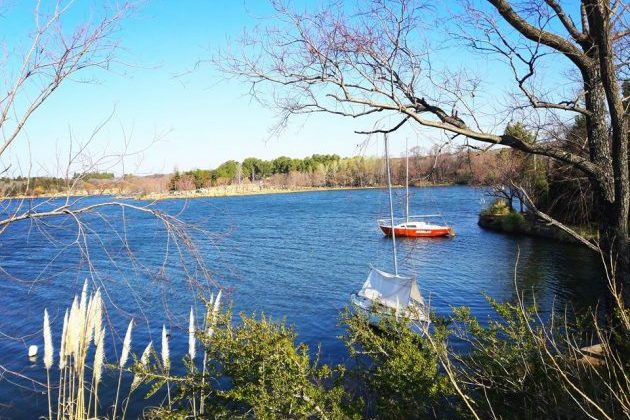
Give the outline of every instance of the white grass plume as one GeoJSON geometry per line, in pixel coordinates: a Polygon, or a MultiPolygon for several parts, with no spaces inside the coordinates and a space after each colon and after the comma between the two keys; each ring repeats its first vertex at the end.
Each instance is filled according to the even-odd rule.
{"type": "Polygon", "coordinates": [[[66,367],[67,361],[66,356],[67,358],[66,349],[67,331],[68,327],[69,313],[67,309],[66,309],[64,317],[63,325],[62,330],[61,341],[59,351],[59,369],[62,370],[66,367]]]}
{"type": "Polygon", "coordinates": [[[215,321],[219,311],[220,303],[222,295],[222,291],[220,290],[217,295],[216,299],[214,303],[213,312],[213,321],[215,321]]]}
{"type": "Polygon", "coordinates": [[[53,363],[53,352],[54,352],[51,333],[49,316],[46,308],[44,314],[43,328],[44,348],[44,367],[48,370],[52,367],[53,363]]]}
{"type": "Polygon", "coordinates": [[[86,346],[89,345],[88,339],[87,328],[87,322],[88,324],[87,315],[88,302],[87,299],[87,279],[85,279],[80,298],[79,305],[77,325],[77,329],[78,341],[76,344],[77,348],[75,357],[82,357],[82,353],[86,350],[86,346]]]}
{"type": "MultiPolygon", "coordinates": [[[[105,351],[104,347],[105,341],[105,329],[101,327],[101,331],[95,332],[95,344],[96,348],[94,356],[93,367],[93,380],[94,412],[93,418],[98,419],[97,413],[98,407],[98,397],[99,383],[101,382],[102,378],[103,367],[105,362],[105,351]]],[[[88,416],[90,411],[88,407],[88,416]]]]}
{"type": "Polygon", "coordinates": [[[98,340],[97,333],[95,329],[96,304],[95,295],[90,294],[88,301],[86,315],[85,336],[86,334],[86,346],[89,346],[93,338],[95,346],[98,340]]]}
{"type": "MultiPolygon", "coordinates": [[[[116,419],[116,413],[118,405],[123,369],[128,359],[129,354],[131,345],[131,336],[133,325],[133,319],[131,319],[128,326],[123,343],[123,347],[119,362],[119,373],[118,384],[116,392],[116,396],[114,404],[114,411],[111,419],[116,419]]],[[[123,418],[124,416],[124,410],[123,412],[123,418]]]]}
{"type": "Polygon", "coordinates": [[[79,303],[80,322],[80,326],[81,336],[84,337],[85,323],[87,316],[87,285],[87,279],[86,279],[83,286],[79,303]]]}
{"type": "Polygon", "coordinates": [[[193,312],[193,308],[191,306],[190,313],[189,326],[188,330],[189,336],[189,355],[192,361],[193,360],[194,360],[196,352],[195,329],[195,321],[193,312]]]}
{"type": "MultiPolygon", "coordinates": [[[[152,341],[150,341],[144,350],[141,356],[140,360],[140,364],[143,368],[144,367],[148,366],[150,354],[152,346],[152,341]]],[[[135,390],[140,383],[142,379],[142,377],[140,374],[136,374],[132,382],[131,387],[131,391],[135,390]]]]}
{"type": "Polygon", "coordinates": [[[99,338],[95,345],[96,345],[93,367],[93,375],[95,384],[97,384],[101,381],[102,377],[102,373],[104,362],[104,346],[105,332],[104,327],[98,334],[99,338]]]}
{"type": "Polygon", "coordinates": [[[102,330],[103,332],[104,330],[102,325],[103,321],[103,301],[101,295],[100,288],[96,290],[93,301],[93,320],[94,338],[94,342],[97,343],[101,340],[99,336],[102,330]]]}
{"type": "Polygon", "coordinates": [[[212,336],[214,332],[214,328],[213,328],[216,322],[217,316],[219,311],[222,292],[220,289],[219,291],[214,302],[208,325],[207,332],[206,332],[208,337],[212,337],[212,336]]]}
{"type": "Polygon", "coordinates": [[[143,367],[147,366],[149,361],[150,353],[152,346],[152,341],[150,341],[143,352],[141,356],[140,363],[143,367]]]}
{"type": "Polygon", "coordinates": [[[49,418],[52,419],[52,400],[51,396],[52,390],[50,386],[50,369],[53,363],[53,349],[52,338],[48,313],[45,307],[44,314],[43,327],[44,349],[44,364],[46,369],[47,387],[47,391],[49,414],[49,418]]]}
{"type": "Polygon", "coordinates": [[[87,293],[87,285],[88,287],[87,281],[87,277],[84,281],[84,286],[83,284],[82,290],[80,304],[80,308],[82,309],[86,309],[87,293]]]}
{"type": "Polygon", "coordinates": [[[69,317],[67,334],[66,341],[66,355],[72,355],[76,357],[76,355],[79,345],[81,333],[80,328],[80,317],[79,308],[78,297],[75,295],[70,311],[69,317]]]}
{"type": "Polygon", "coordinates": [[[130,350],[131,343],[131,339],[133,324],[133,318],[129,323],[123,343],[123,347],[121,355],[119,364],[122,369],[127,362],[130,350]]]}
{"type": "Polygon", "coordinates": [[[161,350],[161,354],[164,370],[169,370],[170,366],[170,360],[169,345],[167,332],[165,327],[163,324],[162,337],[161,350]]]}

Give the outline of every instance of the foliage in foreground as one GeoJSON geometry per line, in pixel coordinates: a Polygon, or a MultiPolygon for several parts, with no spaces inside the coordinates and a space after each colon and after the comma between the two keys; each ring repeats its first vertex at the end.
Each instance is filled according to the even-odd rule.
{"type": "MultiPolygon", "coordinates": [[[[385,315],[375,328],[364,315],[345,311],[340,319],[347,330],[343,338],[352,359],[349,368],[321,366],[309,356],[306,346],[295,343],[296,334],[283,323],[273,323],[267,318],[241,317],[239,324],[231,325],[229,314],[225,314],[214,335],[203,339],[208,356],[206,388],[204,392],[207,411],[212,417],[282,418],[448,418],[456,417],[487,418],[529,418],[536,416],[563,418],[618,418],[629,415],[630,382],[627,373],[630,369],[622,347],[611,344],[612,333],[621,344],[628,339],[628,323],[617,323],[614,331],[597,325],[569,324],[564,318],[542,322],[535,308],[526,308],[520,303],[499,303],[489,299],[499,319],[484,326],[465,308],[456,308],[450,322],[437,321],[430,336],[421,336],[411,331],[408,321],[385,315]],[[590,358],[580,347],[589,340],[587,331],[604,347],[602,359],[590,358]],[[470,351],[465,354],[454,352],[447,343],[453,336],[468,342],[470,351]]],[[[188,376],[180,391],[179,408],[170,411],[163,408],[153,413],[157,416],[190,413],[190,399],[199,393],[200,377],[188,376]]]]}
{"type": "MultiPolygon", "coordinates": [[[[452,394],[452,389],[446,376],[439,369],[439,359],[430,341],[413,331],[409,322],[403,318],[397,319],[394,315],[381,317],[378,326],[374,327],[366,316],[345,310],[342,315],[342,322],[346,327],[346,333],[343,338],[351,355],[355,360],[354,374],[361,387],[357,390],[366,398],[367,410],[364,414],[382,418],[398,419],[402,418],[437,417],[436,408],[446,406],[445,397],[452,394]]],[[[438,326],[434,333],[435,337],[443,337],[444,328],[438,326]]]]}
{"type": "MultiPolygon", "coordinates": [[[[64,323],[59,368],[61,373],[59,390],[49,387],[49,417],[89,418],[92,414],[114,418],[125,416],[129,398],[140,393],[140,384],[159,406],[149,407],[143,413],[150,418],[206,417],[211,418],[313,418],[332,419],[355,418],[530,418],[537,416],[547,418],[621,418],[630,414],[630,362],[628,356],[630,337],[630,312],[617,300],[617,319],[604,328],[593,317],[574,324],[553,316],[543,323],[535,307],[526,308],[519,297],[516,303],[501,303],[488,299],[498,316],[485,325],[472,316],[468,308],[456,308],[450,321],[435,319],[431,334],[422,336],[413,332],[415,326],[393,314],[382,316],[378,325],[372,325],[366,315],[345,310],[340,319],[346,331],[342,338],[351,358],[346,365],[329,366],[319,363],[319,355],[297,341],[296,332],[284,322],[274,322],[268,317],[242,315],[237,322],[230,311],[219,310],[220,295],[207,303],[207,313],[201,326],[197,326],[191,309],[189,332],[189,353],[184,359],[185,375],[172,373],[167,332],[163,329],[160,353],[149,342],[140,358],[130,353],[132,322],[128,327],[120,359],[116,365],[104,365],[104,330],[101,325],[103,307],[99,292],[88,298],[85,286],[80,300],[76,298],[64,323]],[[114,369],[118,377],[116,400],[111,408],[97,396],[102,368],[114,369]],[[86,373],[88,349],[92,340],[97,347],[91,379],[86,373]],[[448,343],[454,336],[468,344],[468,352],[456,352],[448,343]],[[133,383],[121,385],[120,380],[133,372],[133,383]],[[581,348],[593,342],[599,343],[601,351],[581,348]],[[136,360],[131,368],[126,366],[129,358],[136,360]],[[200,355],[197,351],[198,341],[202,343],[200,355]],[[602,353],[595,358],[589,352],[602,353]]],[[[50,375],[53,364],[53,349],[47,312],[44,323],[45,365],[50,375]]]]}
{"type": "Polygon", "coordinates": [[[211,418],[259,418],[263,419],[286,418],[353,418],[354,404],[350,401],[344,400],[347,396],[342,385],[345,370],[340,366],[331,368],[311,359],[308,347],[303,344],[295,344],[296,333],[283,322],[274,322],[263,315],[258,319],[241,314],[239,323],[233,323],[230,311],[219,316],[217,327],[200,335],[205,349],[205,381],[199,372],[192,372],[181,385],[176,401],[180,403],[176,410],[157,409],[151,415],[159,419],[168,414],[187,415],[190,411],[187,402],[194,399],[202,399],[198,406],[204,408],[203,414],[211,418]]]}
{"type": "Polygon", "coordinates": [[[490,321],[487,327],[483,327],[478,320],[471,316],[469,308],[456,308],[454,317],[460,325],[454,334],[470,344],[471,352],[466,355],[450,354],[457,367],[458,381],[466,386],[469,396],[473,398],[475,411],[482,418],[500,417],[505,418],[531,418],[535,416],[547,418],[619,418],[630,415],[629,393],[630,383],[627,374],[630,370],[629,358],[623,356],[624,349],[615,346],[611,334],[622,335],[626,341],[630,339],[628,325],[619,325],[617,330],[606,330],[587,320],[571,325],[564,319],[560,320],[553,315],[550,321],[542,322],[534,306],[527,308],[520,303],[499,303],[489,298],[491,305],[499,316],[499,321],[490,321]],[[601,343],[603,350],[601,356],[591,357],[583,347],[592,340],[601,343]]]}

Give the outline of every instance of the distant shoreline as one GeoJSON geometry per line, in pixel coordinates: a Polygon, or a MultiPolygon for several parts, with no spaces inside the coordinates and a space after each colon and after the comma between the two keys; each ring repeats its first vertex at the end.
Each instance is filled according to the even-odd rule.
{"type": "Polygon", "coordinates": [[[220,187],[215,187],[202,191],[183,191],[163,193],[152,193],[137,197],[138,200],[145,201],[158,201],[174,199],[218,198],[223,197],[232,197],[262,195],[287,194],[296,193],[331,191],[356,190],[375,189],[385,188],[382,186],[369,186],[367,187],[295,187],[289,188],[265,187],[257,189],[253,188],[249,188],[241,190],[232,188],[228,189],[223,189],[220,187]]]}
{"type": "MultiPolygon", "coordinates": [[[[214,187],[198,191],[184,191],[164,193],[152,193],[137,197],[138,200],[147,201],[157,201],[173,199],[187,199],[206,198],[229,197],[298,193],[314,192],[333,191],[383,189],[388,187],[384,185],[357,187],[289,187],[285,188],[279,187],[265,187],[251,186],[254,184],[248,184],[247,187],[232,185],[221,187],[214,187]]],[[[431,185],[413,186],[409,186],[413,188],[421,188],[453,186],[456,184],[429,184],[431,185]]],[[[392,188],[404,188],[404,185],[397,185],[392,188]]]]}
{"type": "MultiPolygon", "coordinates": [[[[24,195],[8,197],[1,197],[0,201],[13,200],[46,199],[57,199],[69,197],[83,198],[87,197],[110,196],[118,198],[129,198],[141,201],[157,201],[177,199],[213,198],[263,195],[284,194],[314,192],[333,191],[356,190],[385,189],[386,185],[355,187],[269,187],[265,186],[261,187],[253,184],[248,184],[244,185],[229,185],[198,190],[152,193],[145,194],[131,193],[123,193],[111,191],[102,191],[98,193],[88,193],[84,191],[75,191],[71,193],[46,193],[35,196],[31,195],[24,195]]],[[[455,186],[457,184],[429,184],[427,185],[417,185],[409,186],[412,188],[423,188],[455,186]]],[[[404,185],[394,185],[393,188],[404,188],[404,185]]]]}

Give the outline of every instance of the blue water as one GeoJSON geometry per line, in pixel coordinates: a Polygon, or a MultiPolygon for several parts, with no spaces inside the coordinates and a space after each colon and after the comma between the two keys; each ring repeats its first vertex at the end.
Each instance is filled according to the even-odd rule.
{"type": "MultiPolygon", "coordinates": [[[[314,348],[320,344],[322,361],[339,364],[348,357],[338,336],[344,331],[338,324],[339,313],[348,303],[349,295],[359,289],[371,265],[392,270],[391,240],[382,236],[375,220],[388,214],[387,196],[385,190],[349,190],[339,191],[162,201],[151,207],[175,215],[192,224],[199,249],[191,255],[181,243],[177,243],[151,215],[115,208],[84,217],[83,235],[77,235],[77,224],[68,217],[12,224],[0,237],[0,365],[14,373],[0,372],[0,417],[30,417],[46,414],[47,403],[41,387],[13,373],[46,382],[41,359],[33,363],[26,359],[26,349],[31,343],[42,347],[41,328],[43,308],[48,308],[53,321],[53,337],[59,337],[64,312],[87,277],[91,287],[100,286],[105,290],[110,325],[107,358],[114,362],[128,319],[136,319],[132,350],[139,354],[150,339],[159,344],[162,323],[172,330],[172,357],[176,366],[187,350],[187,316],[192,304],[200,311],[199,295],[223,288],[235,312],[264,313],[295,326],[299,339],[314,348]],[[209,280],[195,256],[210,269],[209,280]]],[[[546,311],[570,303],[579,309],[595,303],[603,293],[598,259],[579,247],[525,237],[517,238],[485,231],[477,226],[477,214],[487,201],[482,190],[465,187],[412,189],[412,213],[440,213],[456,230],[456,238],[398,240],[400,272],[417,274],[422,293],[436,313],[448,316],[453,306],[467,305],[483,321],[493,316],[484,294],[502,301],[516,299],[515,284],[546,311]]],[[[85,198],[75,205],[94,204],[110,198],[85,198]]],[[[46,208],[58,203],[35,201],[24,204],[46,208]]],[[[395,193],[396,209],[402,209],[402,190],[395,193]]],[[[137,414],[143,403],[131,403],[130,415],[137,414]]],[[[5,213],[16,204],[4,204],[5,213]]],[[[129,199],[130,204],[146,205],[129,199]]]]}

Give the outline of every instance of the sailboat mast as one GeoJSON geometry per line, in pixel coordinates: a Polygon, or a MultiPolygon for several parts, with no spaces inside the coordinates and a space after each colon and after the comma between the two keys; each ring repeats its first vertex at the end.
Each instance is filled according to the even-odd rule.
{"type": "Polygon", "coordinates": [[[386,167],[387,171],[388,191],[389,195],[390,215],[391,229],[393,248],[392,246],[393,253],[394,269],[395,275],[398,275],[398,269],[396,247],[396,242],[394,224],[393,202],[392,197],[392,190],[390,169],[390,165],[388,147],[388,138],[387,134],[384,134],[385,153],[386,167]]]}
{"type": "Polygon", "coordinates": [[[405,143],[406,155],[406,210],[405,214],[406,218],[406,223],[410,222],[409,221],[409,166],[408,145],[408,140],[407,138],[405,143]]]}

